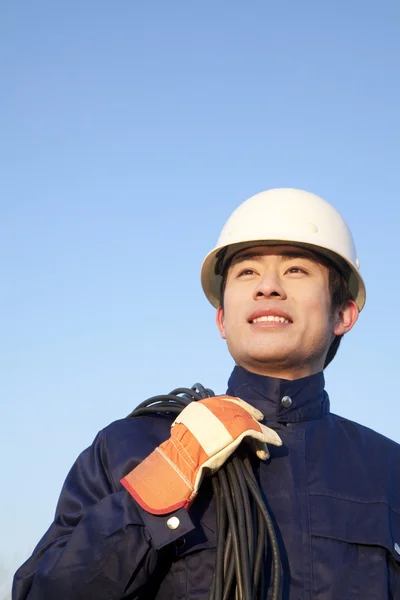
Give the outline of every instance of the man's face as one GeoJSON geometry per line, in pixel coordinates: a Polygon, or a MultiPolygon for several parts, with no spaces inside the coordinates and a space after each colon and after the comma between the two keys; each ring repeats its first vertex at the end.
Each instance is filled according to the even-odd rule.
{"type": "Polygon", "coordinates": [[[224,299],[224,308],[217,309],[217,324],[222,337],[227,341],[228,348],[236,363],[253,372],[292,379],[322,371],[328,349],[335,336],[344,334],[354,325],[359,311],[351,300],[343,311],[332,311],[329,287],[329,269],[319,262],[317,255],[307,250],[288,245],[274,246],[261,246],[244,250],[235,255],[228,270],[224,299]]]}

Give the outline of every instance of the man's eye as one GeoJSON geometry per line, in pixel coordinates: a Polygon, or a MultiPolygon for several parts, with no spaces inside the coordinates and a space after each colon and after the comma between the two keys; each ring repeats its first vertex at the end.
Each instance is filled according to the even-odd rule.
{"type": "Polygon", "coordinates": [[[298,273],[307,274],[307,271],[304,269],[300,267],[292,267],[287,270],[288,273],[298,273]]]}
{"type": "Polygon", "coordinates": [[[254,270],[249,268],[245,268],[247,269],[244,269],[238,273],[238,277],[240,277],[244,275],[250,275],[254,274],[254,270]]]}

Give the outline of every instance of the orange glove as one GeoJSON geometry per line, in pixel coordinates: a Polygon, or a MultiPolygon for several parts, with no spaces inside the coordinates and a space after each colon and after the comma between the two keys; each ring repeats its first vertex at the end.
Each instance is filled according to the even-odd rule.
{"type": "Polygon", "coordinates": [[[265,461],[269,456],[267,442],[280,447],[282,443],[278,433],[258,422],[263,419],[262,413],[244,401],[230,396],[220,396],[189,403],[171,425],[171,437],[154,450],[151,454],[121,480],[122,484],[143,509],[154,514],[165,514],[183,507],[187,508],[198,492],[203,476],[212,474],[218,470],[239,445],[245,437],[259,458],[265,461]]]}

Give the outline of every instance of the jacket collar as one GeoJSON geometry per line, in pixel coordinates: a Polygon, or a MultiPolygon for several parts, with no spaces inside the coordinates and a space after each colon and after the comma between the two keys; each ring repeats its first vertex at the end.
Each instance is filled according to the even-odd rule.
{"type": "Polygon", "coordinates": [[[254,374],[236,365],[228,382],[227,394],[238,397],[250,403],[264,414],[266,421],[271,423],[284,422],[297,422],[318,419],[329,413],[329,398],[324,389],[325,382],[323,372],[296,380],[292,381],[254,374]]]}

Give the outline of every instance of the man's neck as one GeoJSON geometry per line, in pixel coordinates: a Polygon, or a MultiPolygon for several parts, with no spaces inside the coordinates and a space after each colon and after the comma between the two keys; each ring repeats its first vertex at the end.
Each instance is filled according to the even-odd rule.
{"type": "Polygon", "coordinates": [[[236,363],[236,365],[241,367],[251,373],[264,376],[291,381],[310,376],[323,371],[323,366],[319,365],[299,365],[297,368],[291,367],[286,368],[282,365],[281,367],[274,365],[263,363],[256,363],[254,360],[249,363],[236,363]]]}

